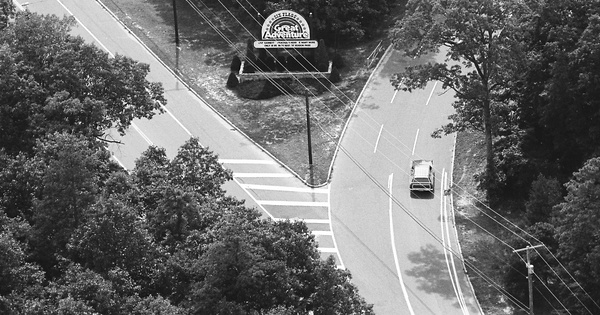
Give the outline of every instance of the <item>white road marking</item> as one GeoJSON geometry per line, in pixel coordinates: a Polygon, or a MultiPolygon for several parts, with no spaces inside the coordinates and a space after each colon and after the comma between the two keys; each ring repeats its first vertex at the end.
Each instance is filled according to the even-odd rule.
{"type": "Polygon", "coordinates": [[[311,233],[314,235],[319,235],[332,236],[333,234],[333,232],[331,231],[312,231],[311,233]]]}
{"type": "Polygon", "coordinates": [[[388,213],[389,211],[390,231],[391,243],[397,275],[398,275],[399,282],[401,286],[404,298],[407,304],[407,306],[411,315],[415,315],[411,304],[403,281],[402,274],[400,269],[396,247],[395,240],[392,210],[393,204],[392,196],[393,196],[392,188],[393,178],[393,174],[394,173],[390,174],[388,179],[389,199],[389,206],[388,213]]]}
{"type": "Polygon", "coordinates": [[[153,143],[139,128],[136,124],[132,122],[131,125],[140,135],[149,145],[153,145],[153,143]]]}
{"type": "Polygon", "coordinates": [[[329,203],[325,202],[313,202],[295,201],[273,200],[257,200],[257,202],[261,205],[269,205],[290,206],[311,207],[327,207],[329,203]]]}
{"type": "MultiPolygon", "coordinates": [[[[332,217],[331,210],[331,200],[330,202],[331,192],[330,194],[331,185],[327,185],[328,193],[328,212],[329,228],[332,232],[332,238],[334,246],[336,249],[338,248],[335,236],[335,234],[333,234],[333,229],[331,217],[332,217]]],[[[338,269],[345,269],[345,266],[342,259],[341,255],[338,250],[337,255],[338,260],[339,258],[338,266],[337,264],[338,269]]]]}
{"type": "Polygon", "coordinates": [[[252,177],[261,178],[286,178],[293,177],[293,175],[288,173],[233,173],[233,177],[236,178],[248,178],[252,177]]]}
{"type": "Polygon", "coordinates": [[[374,149],[374,153],[376,153],[378,145],[382,132],[383,127],[384,125],[382,124],[380,128],[379,132],[375,145],[374,149]]]}
{"type": "Polygon", "coordinates": [[[391,103],[393,103],[394,100],[398,92],[398,91],[396,88],[393,96],[390,102],[391,103]]]}
{"type": "Polygon", "coordinates": [[[425,105],[427,106],[429,103],[433,94],[438,83],[438,81],[435,81],[434,86],[431,91],[427,101],[425,105]]]}
{"type": "MultiPolygon", "coordinates": [[[[452,248],[449,231],[450,227],[447,206],[447,197],[442,192],[440,200],[440,214],[441,220],[440,220],[442,235],[442,242],[448,273],[454,290],[463,314],[469,314],[460,286],[453,254],[450,252],[452,248]]],[[[442,171],[442,179],[441,181],[442,191],[445,191],[448,187],[448,176],[444,168],[442,171]]]]}
{"type": "Polygon", "coordinates": [[[219,159],[219,162],[223,164],[255,164],[268,165],[272,165],[277,164],[275,161],[271,160],[259,160],[253,159],[255,160],[247,159],[219,159]]]}
{"type": "Polygon", "coordinates": [[[313,219],[293,218],[273,218],[274,221],[283,221],[287,220],[292,221],[302,221],[308,224],[329,224],[331,220],[327,219],[313,219]]]}
{"type": "Polygon", "coordinates": [[[335,248],[324,248],[318,247],[318,249],[320,252],[329,253],[337,253],[337,249],[335,248]]]}
{"type": "Polygon", "coordinates": [[[412,155],[414,155],[417,142],[419,133],[419,129],[418,128],[416,133],[414,142],[412,151],[412,155]]]}
{"type": "Polygon", "coordinates": [[[296,192],[309,193],[313,193],[324,194],[328,193],[328,189],[310,188],[297,187],[279,186],[268,185],[248,184],[241,184],[241,187],[244,188],[254,190],[262,190],[283,191],[296,192]]]}

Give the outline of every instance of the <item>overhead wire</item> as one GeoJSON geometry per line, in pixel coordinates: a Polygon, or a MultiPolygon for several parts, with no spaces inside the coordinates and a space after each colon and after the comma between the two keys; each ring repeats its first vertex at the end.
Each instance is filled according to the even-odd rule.
{"type": "MultiPolygon", "coordinates": [[[[393,199],[395,204],[400,206],[403,210],[406,213],[424,230],[433,237],[436,241],[445,246],[440,238],[438,237],[422,222],[409,210],[393,196],[388,196],[393,199]]],[[[354,164],[358,166],[380,189],[385,190],[371,175],[367,170],[362,167],[358,161],[353,158],[351,154],[347,151],[340,144],[341,150],[345,153],[353,160],[354,164]]],[[[489,277],[482,272],[474,265],[468,266],[473,270],[477,272],[482,278],[495,287],[500,289],[502,287],[496,283],[489,277]]],[[[457,258],[464,262],[460,254],[453,249],[448,247],[448,251],[452,253],[457,258]]],[[[316,124],[320,129],[330,137],[333,138],[333,136],[320,124],[316,124]]],[[[513,297],[510,294],[508,295],[511,300],[518,301],[517,299],[513,297]]],[[[241,25],[241,22],[234,16],[234,17],[241,25]]],[[[201,0],[200,2],[207,6],[201,0]]],[[[504,292],[503,294],[508,294],[508,292],[504,292]]]]}
{"type": "MultiPolygon", "coordinates": [[[[188,0],[185,0],[193,7],[195,7],[196,12],[204,18],[215,31],[225,40],[235,49],[239,52],[240,52],[235,46],[235,44],[228,39],[226,35],[219,31],[218,28],[211,23],[209,18],[207,17],[202,13],[200,11],[195,5],[188,0]]],[[[484,203],[480,201],[481,205],[482,204],[491,211],[495,214],[504,219],[515,227],[519,229],[523,232],[527,234],[529,234],[513,223],[499,214],[484,203]]],[[[488,215],[487,213],[483,212],[483,213],[508,230],[512,233],[519,236],[519,237],[521,236],[516,233],[515,233],[510,229],[509,229],[495,219],[488,215]]],[[[277,88],[285,94],[291,97],[291,94],[290,94],[277,83],[275,84],[274,84],[277,88]]],[[[498,240],[510,247],[507,243],[504,242],[488,231],[484,229],[483,230],[487,233],[491,235],[498,240]]],[[[319,124],[318,123],[319,128],[321,128],[325,133],[329,135],[330,138],[335,139],[335,137],[328,134],[328,132],[319,124]]],[[[234,15],[232,15],[240,25],[244,26],[243,25],[234,15]]],[[[398,205],[402,207],[404,206],[396,200],[394,202],[398,205]]],[[[462,257],[461,257],[455,253],[451,250],[455,256],[456,256],[462,260],[462,257]]],[[[407,147],[404,143],[397,139],[394,140],[396,140],[400,143],[407,147]]],[[[378,185],[381,190],[385,191],[385,188],[379,185],[378,185]]],[[[251,36],[255,38],[252,34],[253,33],[249,32],[246,28],[246,30],[251,36]]],[[[201,4],[202,3],[208,8],[204,2],[200,0],[201,4]]],[[[315,96],[308,88],[307,90],[314,96],[315,96]]],[[[249,13],[245,8],[243,5],[242,6],[247,13],[249,13]]],[[[402,208],[405,212],[410,210],[402,208]]],[[[301,85],[306,88],[306,86],[300,82],[301,85]]],[[[349,154],[347,151],[343,150],[347,155],[349,154]]],[[[335,95],[332,91],[327,88],[327,90],[331,92],[335,95]]],[[[386,155],[386,158],[391,161],[393,160],[389,159],[386,155]]],[[[530,235],[534,240],[536,238],[530,235]]],[[[335,96],[341,101],[337,95],[335,96]]],[[[258,11],[253,7],[255,11],[259,12],[258,11]]],[[[259,66],[254,68],[259,69],[259,66]]],[[[346,95],[342,93],[347,98],[349,99],[346,95]]],[[[252,17],[254,15],[248,14],[252,17]]],[[[268,80],[268,75],[264,75],[266,76],[268,80]]],[[[425,227],[420,224],[422,228],[425,227]]],[[[255,18],[254,21],[258,22],[255,18]]],[[[219,1],[222,5],[223,5],[221,1],[219,1]]],[[[392,138],[396,138],[393,136],[392,134],[392,138]]],[[[413,220],[417,219],[413,217],[413,220]]],[[[232,13],[228,10],[230,14],[232,13]]],[[[275,81],[271,80],[270,81],[274,82],[275,81]]],[[[336,114],[332,112],[335,116],[336,114]]],[[[295,79],[299,81],[297,78],[295,79]]],[[[369,116],[371,119],[373,118],[369,116]]],[[[367,140],[363,138],[365,141],[367,140]]],[[[365,171],[367,170],[363,170],[363,172],[365,171]]],[[[479,200],[475,197],[475,199],[479,200]]],[[[262,71],[258,71],[261,72],[262,74],[262,71]]],[[[463,260],[465,263],[466,261],[463,260]]],[[[233,31],[232,34],[234,34],[233,31]]],[[[327,108],[326,105],[325,108],[327,108]]],[[[457,187],[454,185],[453,185],[453,186],[457,187]]],[[[428,233],[430,233],[429,230],[428,233]]],[[[521,238],[524,240],[522,237],[521,238]]]]}

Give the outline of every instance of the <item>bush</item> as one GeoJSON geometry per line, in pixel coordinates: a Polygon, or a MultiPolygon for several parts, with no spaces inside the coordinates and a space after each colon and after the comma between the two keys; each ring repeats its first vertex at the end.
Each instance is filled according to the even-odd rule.
{"type": "Polygon", "coordinates": [[[239,71],[241,67],[241,60],[238,56],[234,56],[231,63],[230,68],[232,72],[239,72],[239,71]]]}
{"type": "Polygon", "coordinates": [[[532,225],[538,222],[548,222],[551,216],[552,208],[562,201],[562,192],[560,182],[554,178],[548,178],[540,174],[537,179],[532,184],[529,193],[529,198],[525,205],[526,207],[526,218],[531,225],[532,225]]]}
{"type": "Polygon", "coordinates": [[[229,88],[234,88],[238,86],[239,84],[239,82],[235,73],[233,72],[232,71],[229,75],[226,85],[229,88]]]}
{"type": "Polygon", "coordinates": [[[276,70],[279,72],[285,72],[287,68],[287,61],[285,57],[286,56],[279,56],[277,57],[276,66],[276,70]]]}
{"type": "Polygon", "coordinates": [[[336,67],[333,67],[330,75],[329,79],[332,83],[336,83],[341,81],[341,76],[339,72],[336,67]]]}
{"type": "Polygon", "coordinates": [[[335,53],[337,54],[334,54],[333,59],[332,57],[333,66],[339,69],[343,69],[345,66],[343,58],[339,53],[335,53]]]}

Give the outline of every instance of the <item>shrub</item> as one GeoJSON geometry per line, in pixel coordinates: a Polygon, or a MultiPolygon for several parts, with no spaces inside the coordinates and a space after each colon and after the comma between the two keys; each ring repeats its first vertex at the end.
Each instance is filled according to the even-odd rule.
{"type": "Polygon", "coordinates": [[[229,75],[226,85],[229,88],[234,88],[238,86],[239,84],[239,82],[235,73],[233,72],[232,71],[229,75]]]}
{"type": "Polygon", "coordinates": [[[343,69],[345,66],[343,58],[339,53],[335,53],[337,54],[334,54],[333,59],[332,57],[333,66],[339,69],[343,69]]]}
{"type": "Polygon", "coordinates": [[[341,77],[339,72],[336,67],[333,67],[330,75],[329,79],[332,83],[336,83],[341,81],[341,77]]]}
{"type": "Polygon", "coordinates": [[[234,56],[231,63],[230,68],[232,72],[239,72],[239,71],[241,67],[241,60],[238,56],[234,56]]]}

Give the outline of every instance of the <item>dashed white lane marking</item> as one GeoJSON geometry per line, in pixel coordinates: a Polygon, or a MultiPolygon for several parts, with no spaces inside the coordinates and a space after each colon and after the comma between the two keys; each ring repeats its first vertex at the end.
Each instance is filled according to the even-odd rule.
{"type": "Polygon", "coordinates": [[[390,102],[391,103],[393,103],[394,100],[398,92],[398,91],[396,88],[393,96],[390,102]]]}
{"type": "Polygon", "coordinates": [[[255,190],[262,190],[283,191],[294,192],[315,193],[324,194],[328,193],[328,189],[310,188],[293,187],[283,186],[262,185],[252,184],[242,184],[241,187],[243,188],[255,190]]]}
{"type": "Polygon", "coordinates": [[[257,200],[257,202],[261,205],[269,205],[290,206],[315,207],[327,207],[329,203],[325,202],[315,202],[309,201],[311,202],[299,201],[292,201],[272,200],[257,200]]]}
{"type": "Polygon", "coordinates": [[[253,164],[272,165],[277,164],[275,161],[271,160],[262,160],[242,159],[219,159],[219,162],[223,164],[253,164]]]}
{"type": "Polygon", "coordinates": [[[418,128],[416,133],[414,142],[412,151],[412,155],[414,155],[417,142],[419,134],[419,130],[418,128]]]}
{"type": "Polygon", "coordinates": [[[431,91],[427,101],[425,105],[427,106],[429,104],[436,87],[438,83],[438,81],[435,81],[434,85],[431,91]]]}
{"type": "Polygon", "coordinates": [[[252,177],[259,178],[286,178],[293,177],[293,175],[289,173],[233,173],[233,177],[240,178],[248,178],[252,177]]]}
{"type": "Polygon", "coordinates": [[[374,153],[376,153],[378,145],[381,135],[383,128],[384,125],[382,124],[380,129],[379,132],[374,148],[374,153]]]}

